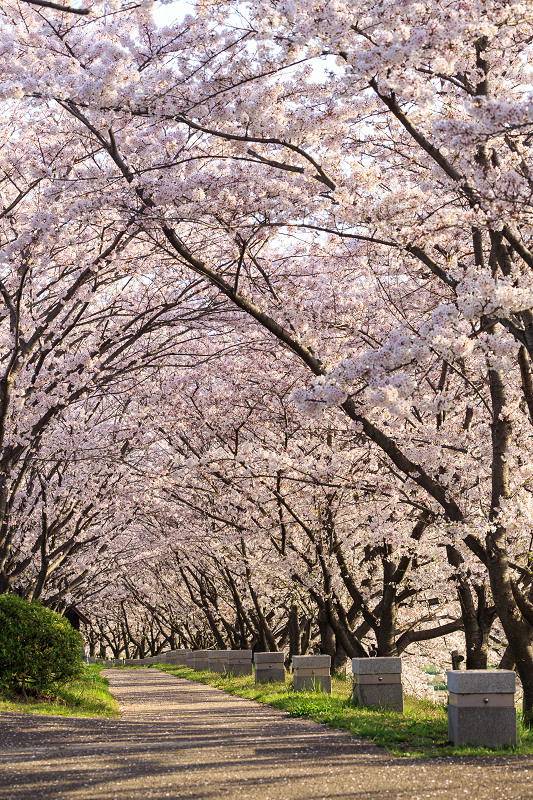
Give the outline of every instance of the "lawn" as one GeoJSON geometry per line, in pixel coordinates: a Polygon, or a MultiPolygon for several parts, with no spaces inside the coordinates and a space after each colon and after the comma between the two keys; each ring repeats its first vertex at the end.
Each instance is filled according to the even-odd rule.
{"type": "Polygon", "coordinates": [[[195,672],[189,668],[158,664],[158,668],[178,677],[189,679],[216,687],[232,694],[257,701],[287,711],[291,716],[308,718],[348,732],[355,737],[371,741],[396,757],[411,757],[485,756],[497,754],[533,754],[533,732],[524,729],[519,715],[517,747],[496,749],[468,746],[455,746],[447,743],[447,716],[445,706],[407,696],[404,699],[404,713],[388,712],[383,710],[357,707],[352,704],[352,681],[340,676],[332,679],[332,695],[312,692],[296,693],[292,690],[291,678],[287,676],[286,683],[266,684],[255,688],[253,676],[234,677],[208,672],[195,672]]]}
{"type": "Polygon", "coordinates": [[[80,678],[60,686],[48,696],[37,699],[32,698],[25,700],[19,696],[14,697],[0,690],[0,711],[8,711],[22,713],[90,717],[119,717],[118,704],[108,690],[108,681],[100,674],[102,667],[98,665],[84,665],[83,674],[80,678]]]}

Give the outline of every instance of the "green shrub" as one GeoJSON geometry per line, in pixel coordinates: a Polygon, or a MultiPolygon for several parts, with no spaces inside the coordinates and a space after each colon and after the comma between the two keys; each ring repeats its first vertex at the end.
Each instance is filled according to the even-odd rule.
{"type": "Polygon", "coordinates": [[[5,688],[26,693],[28,689],[33,692],[43,692],[60,682],[79,676],[82,667],[81,656],[82,639],[65,618],[45,607],[39,602],[28,602],[15,595],[0,595],[0,684],[5,688]]]}

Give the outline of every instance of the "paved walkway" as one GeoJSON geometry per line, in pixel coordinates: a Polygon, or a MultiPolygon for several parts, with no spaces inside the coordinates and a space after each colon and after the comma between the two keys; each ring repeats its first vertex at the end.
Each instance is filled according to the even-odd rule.
{"type": "Polygon", "coordinates": [[[288,717],[286,713],[229,695],[212,688],[176,678],[154,669],[106,671],[113,692],[121,704],[122,719],[107,720],[0,714],[0,800],[162,800],[166,798],[202,800],[392,800],[531,800],[533,796],[533,757],[418,761],[394,760],[373,747],[316,723],[288,717]]]}

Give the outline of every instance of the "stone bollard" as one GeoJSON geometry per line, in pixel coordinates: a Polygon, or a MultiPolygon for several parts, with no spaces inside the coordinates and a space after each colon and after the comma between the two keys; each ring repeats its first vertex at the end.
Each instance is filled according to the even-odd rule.
{"type": "Polygon", "coordinates": [[[227,673],[233,676],[248,675],[252,675],[253,671],[252,662],[252,650],[227,650],[227,673]]]}
{"type": "Polygon", "coordinates": [[[203,650],[195,650],[192,652],[190,664],[187,664],[195,671],[201,671],[208,670],[208,655],[209,651],[207,649],[203,650]]]}
{"type": "Polygon", "coordinates": [[[292,660],[293,670],[293,687],[295,692],[304,691],[321,691],[331,694],[331,678],[330,674],[331,658],[329,655],[308,655],[306,656],[294,656],[292,660]]]}
{"type": "Polygon", "coordinates": [[[170,651],[164,655],[164,663],[177,666],[187,666],[187,658],[191,651],[187,649],[180,649],[176,650],[170,651]]]}
{"type": "Polygon", "coordinates": [[[209,671],[219,673],[225,673],[228,669],[228,650],[211,650],[208,655],[208,667],[209,671]]]}
{"type": "Polygon", "coordinates": [[[363,707],[372,706],[403,712],[403,694],[401,678],[402,666],[402,658],[394,657],[372,657],[368,658],[352,658],[353,688],[353,699],[356,704],[363,707]]]}
{"type": "Polygon", "coordinates": [[[447,686],[449,693],[448,718],[448,740],[458,745],[467,744],[478,746],[498,747],[517,744],[516,709],[514,705],[514,698],[516,679],[515,672],[511,670],[458,670],[447,672],[447,686]]]}
{"type": "Polygon", "coordinates": [[[139,659],[135,659],[127,658],[124,661],[124,665],[127,666],[133,666],[141,664],[143,662],[139,659]]]}
{"type": "Polygon", "coordinates": [[[284,654],[279,652],[260,652],[254,654],[255,670],[255,684],[272,682],[285,681],[284,654]]]}

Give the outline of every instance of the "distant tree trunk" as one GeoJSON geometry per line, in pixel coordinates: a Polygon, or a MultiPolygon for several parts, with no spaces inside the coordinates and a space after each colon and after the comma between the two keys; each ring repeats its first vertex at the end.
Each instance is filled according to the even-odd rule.
{"type": "Polygon", "coordinates": [[[319,610],[318,615],[318,623],[320,638],[320,651],[321,653],[330,655],[333,661],[336,652],[336,648],[334,632],[329,624],[323,611],[319,610]]]}
{"type": "Polygon", "coordinates": [[[298,609],[295,604],[291,604],[289,611],[289,617],[288,621],[289,631],[289,658],[291,661],[293,656],[301,654],[301,649],[300,632],[298,614],[298,609]]]}
{"type": "Polygon", "coordinates": [[[335,653],[332,660],[332,671],[337,672],[343,668],[346,663],[347,659],[347,655],[345,650],[341,643],[338,640],[335,636],[336,642],[335,653]]]}
{"type": "Polygon", "coordinates": [[[462,556],[452,545],[446,547],[448,563],[456,569],[457,592],[463,621],[466,653],[466,669],[486,669],[488,656],[489,636],[496,614],[496,608],[487,606],[486,591],[482,585],[472,586],[471,581],[460,576],[460,569],[465,562],[462,556]]]}

